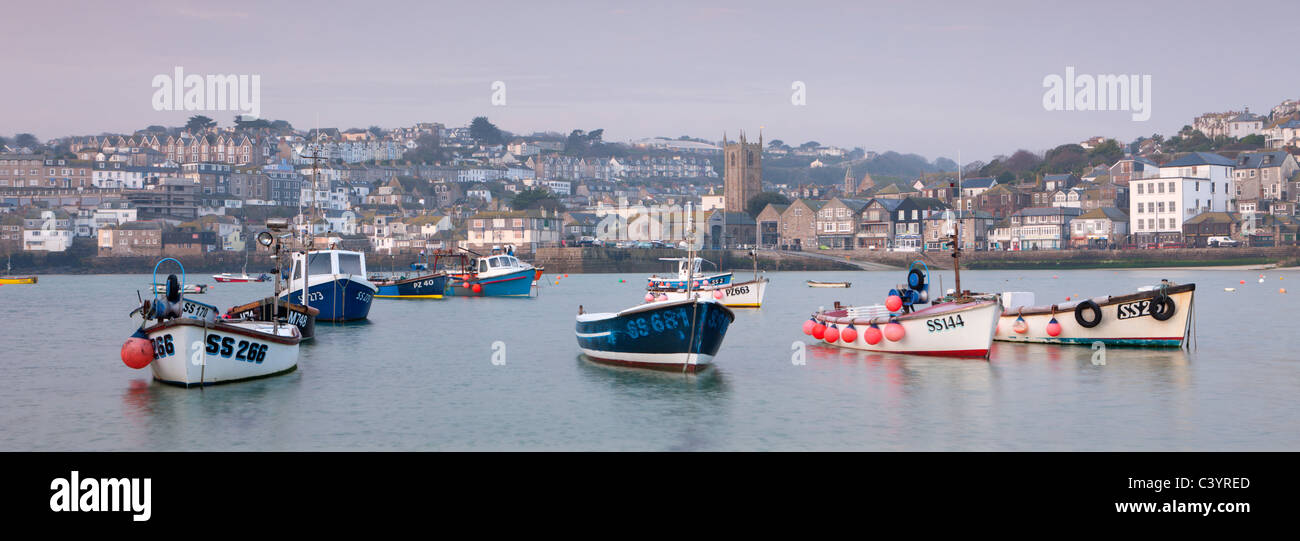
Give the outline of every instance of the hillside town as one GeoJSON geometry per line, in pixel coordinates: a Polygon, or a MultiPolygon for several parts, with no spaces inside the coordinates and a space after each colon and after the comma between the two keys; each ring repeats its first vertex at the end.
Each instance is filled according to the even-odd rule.
{"type": "Polygon", "coordinates": [[[77,251],[91,257],[153,257],[256,249],[251,239],[268,217],[284,217],[344,248],[389,255],[511,244],[524,254],[542,247],[586,245],[667,246],[674,241],[659,209],[696,206],[708,247],[795,250],[940,251],[950,249],[948,231],[959,222],[962,249],[998,251],[1098,249],[1153,249],[1295,245],[1298,226],[1296,203],[1300,193],[1300,100],[1287,100],[1263,115],[1244,110],[1201,114],[1171,138],[1155,135],[1124,143],[1101,136],[1038,153],[1025,151],[950,168],[937,165],[910,174],[880,170],[887,153],[806,143],[796,147],[764,138],[712,141],[685,137],[606,143],[601,130],[521,135],[506,133],[481,116],[462,128],[427,122],[396,129],[295,129],[286,122],[242,121],[226,127],[199,115],[182,127],[152,126],[134,133],[63,137],[42,141],[28,134],[0,140],[0,253],[77,251]]]}

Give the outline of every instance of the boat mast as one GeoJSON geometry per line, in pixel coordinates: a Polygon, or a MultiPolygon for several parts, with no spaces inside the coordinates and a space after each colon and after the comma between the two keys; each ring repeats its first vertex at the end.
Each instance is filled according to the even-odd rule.
{"type": "Polygon", "coordinates": [[[962,168],[961,164],[960,151],[958,151],[958,186],[957,199],[958,207],[952,235],[952,242],[954,263],[955,285],[955,296],[962,296],[962,291],[960,281],[960,255],[961,251],[960,240],[960,225],[962,221],[960,217],[961,207],[962,181],[962,168]]]}
{"type": "Polygon", "coordinates": [[[687,232],[687,260],[684,262],[687,269],[686,292],[686,298],[691,300],[692,292],[692,284],[694,277],[695,248],[694,239],[695,228],[691,202],[687,201],[686,206],[687,232]]]}

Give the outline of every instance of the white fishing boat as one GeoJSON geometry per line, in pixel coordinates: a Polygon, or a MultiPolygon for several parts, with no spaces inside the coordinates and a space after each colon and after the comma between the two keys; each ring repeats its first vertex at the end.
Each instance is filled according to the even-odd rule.
{"type": "MultiPolygon", "coordinates": [[[[186,284],[182,286],[183,294],[203,294],[207,292],[209,286],[205,284],[186,284]]],[[[156,294],[160,294],[165,293],[165,284],[155,284],[152,291],[156,294]]]]}
{"type": "Polygon", "coordinates": [[[837,301],[833,310],[820,310],[803,324],[804,333],[832,345],[868,351],[921,355],[988,358],[1002,307],[999,296],[975,293],[961,288],[960,267],[959,226],[954,226],[949,238],[953,249],[955,288],[952,294],[932,301],[929,292],[930,280],[928,264],[918,261],[910,264],[906,284],[890,290],[885,305],[842,307],[837,301]]]}
{"type": "Polygon", "coordinates": [[[290,372],[296,369],[301,335],[296,326],[277,322],[239,321],[225,321],[217,317],[218,311],[215,306],[183,298],[183,280],[171,274],[161,286],[164,292],[147,301],[131,313],[143,316],[141,327],[122,347],[122,360],[132,368],[151,367],[155,379],[162,382],[185,386],[203,386],[266,377],[290,372]]]}
{"type": "Polygon", "coordinates": [[[995,336],[996,341],[1088,345],[1099,342],[1112,346],[1179,347],[1186,344],[1192,324],[1195,284],[1174,284],[1166,282],[1158,286],[1145,288],[1134,293],[1118,296],[1104,296],[1051,305],[1034,305],[1034,294],[1025,292],[1009,292],[1001,294],[1004,308],[995,336]]]}

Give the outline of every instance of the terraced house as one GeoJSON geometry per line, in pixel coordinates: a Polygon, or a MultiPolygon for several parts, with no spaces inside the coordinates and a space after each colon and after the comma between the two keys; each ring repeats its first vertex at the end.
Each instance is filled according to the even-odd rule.
{"type": "Polygon", "coordinates": [[[500,211],[478,213],[470,218],[467,234],[467,244],[480,247],[513,244],[520,250],[531,251],[540,246],[550,244],[556,244],[560,241],[563,220],[559,213],[540,209],[504,212],[500,211]]]}

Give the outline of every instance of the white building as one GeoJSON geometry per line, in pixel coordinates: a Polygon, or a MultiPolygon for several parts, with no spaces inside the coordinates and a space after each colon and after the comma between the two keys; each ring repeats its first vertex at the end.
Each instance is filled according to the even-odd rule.
{"type": "Polygon", "coordinates": [[[1234,161],[1216,154],[1196,152],[1161,165],[1159,176],[1154,178],[1134,179],[1130,181],[1130,231],[1137,242],[1181,242],[1184,221],[1204,212],[1225,212],[1233,210],[1233,196],[1235,192],[1234,161]]]}

